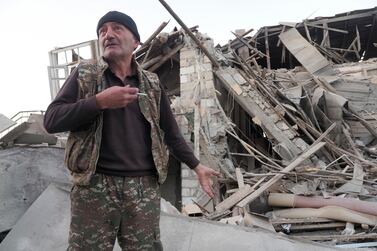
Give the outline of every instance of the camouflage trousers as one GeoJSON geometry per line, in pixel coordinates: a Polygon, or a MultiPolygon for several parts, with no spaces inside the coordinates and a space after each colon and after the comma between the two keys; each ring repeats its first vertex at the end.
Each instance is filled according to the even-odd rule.
{"type": "Polygon", "coordinates": [[[102,174],[95,174],[92,179],[89,186],[73,186],[71,193],[71,219],[68,251],[92,251],[99,250],[112,251],[117,237],[121,250],[162,250],[162,244],[160,240],[159,226],[160,206],[160,190],[157,178],[153,176],[133,177],[124,177],[110,176],[102,174]]]}

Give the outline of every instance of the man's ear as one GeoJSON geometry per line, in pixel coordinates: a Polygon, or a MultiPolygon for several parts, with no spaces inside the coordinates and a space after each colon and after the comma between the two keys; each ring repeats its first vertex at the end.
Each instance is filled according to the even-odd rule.
{"type": "Polygon", "coordinates": [[[135,39],[135,42],[134,51],[139,47],[140,43],[140,42],[135,39]]]}

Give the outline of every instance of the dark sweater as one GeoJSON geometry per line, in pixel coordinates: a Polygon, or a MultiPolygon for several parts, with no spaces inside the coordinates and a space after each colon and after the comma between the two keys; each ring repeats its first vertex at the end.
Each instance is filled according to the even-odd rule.
{"type": "MultiPolygon", "coordinates": [[[[103,128],[101,145],[99,158],[97,166],[97,172],[110,175],[123,176],[137,176],[152,175],[157,173],[152,156],[151,148],[150,125],[141,112],[138,102],[134,101],[123,108],[115,109],[107,109],[103,110],[103,128]]],[[[51,133],[66,131],[74,131],[83,129],[93,122],[100,112],[96,103],[95,96],[85,99],[78,100],[78,84],[77,79],[78,75],[78,71],[74,70],[63,86],[53,102],[49,106],[45,114],[44,125],[47,131],[51,133]]],[[[162,91],[160,110],[160,127],[165,133],[165,141],[173,155],[193,169],[199,162],[185,141],[181,134],[171,110],[170,105],[165,93],[162,91]]],[[[123,81],[117,77],[108,69],[105,72],[107,87],[129,85],[138,88],[139,82],[136,75],[128,77],[123,81]]]]}

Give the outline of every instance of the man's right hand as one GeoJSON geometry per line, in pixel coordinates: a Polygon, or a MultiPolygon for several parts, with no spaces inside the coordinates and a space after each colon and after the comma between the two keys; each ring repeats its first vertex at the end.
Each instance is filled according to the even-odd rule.
{"type": "Polygon", "coordinates": [[[139,90],[138,88],[130,87],[128,85],[124,87],[119,86],[115,86],[108,88],[101,92],[96,95],[96,101],[99,109],[112,109],[121,108],[126,106],[130,103],[134,101],[138,98],[137,94],[139,90]]]}

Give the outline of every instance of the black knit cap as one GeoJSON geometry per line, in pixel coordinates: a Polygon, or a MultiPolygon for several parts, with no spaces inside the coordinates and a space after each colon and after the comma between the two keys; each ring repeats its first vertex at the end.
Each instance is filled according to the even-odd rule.
{"type": "Polygon", "coordinates": [[[99,34],[99,30],[104,23],[109,22],[116,22],[123,25],[132,32],[138,41],[140,42],[140,36],[138,32],[137,26],[133,19],[129,16],[123,13],[116,11],[110,11],[101,18],[98,23],[96,31],[97,31],[97,37],[99,34]]]}

